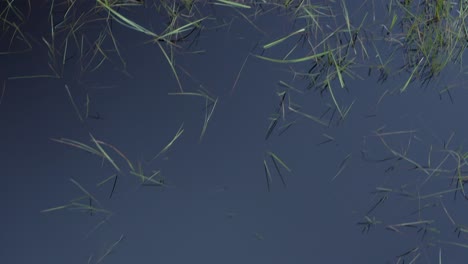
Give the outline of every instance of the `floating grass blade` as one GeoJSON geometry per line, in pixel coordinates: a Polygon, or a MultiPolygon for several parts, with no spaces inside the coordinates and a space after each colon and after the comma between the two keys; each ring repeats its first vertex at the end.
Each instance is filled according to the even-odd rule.
{"type": "MultiPolygon", "coordinates": [[[[430,175],[430,173],[422,166],[418,163],[409,158],[402,154],[392,149],[386,142],[383,138],[384,137],[379,137],[381,141],[388,150],[395,156],[404,160],[405,160],[415,166],[419,169],[423,171],[425,174],[430,175]]],[[[377,132],[376,134],[378,134],[377,132]]]]}
{"type": "Polygon", "coordinates": [[[337,173],[335,175],[331,180],[332,181],[336,179],[342,172],[347,166],[347,162],[351,157],[351,153],[347,155],[340,164],[339,169],[337,173]]]}
{"type": "Polygon", "coordinates": [[[271,176],[268,166],[266,162],[266,160],[263,160],[264,169],[266,178],[267,185],[267,189],[269,193],[270,191],[270,187],[272,179],[271,176]]]}
{"type": "Polygon", "coordinates": [[[76,104],[75,103],[70,91],[68,85],[65,84],[65,88],[69,97],[70,100],[76,112],[78,117],[81,122],[85,122],[84,121],[76,104]]]}
{"type": "Polygon", "coordinates": [[[13,76],[6,78],[9,80],[29,79],[44,78],[48,78],[57,79],[60,77],[56,75],[23,75],[21,76],[13,76]]]}
{"type": "Polygon", "coordinates": [[[60,205],[62,206],[58,206],[51,208],[46,209],[39,211],[42,213],[46,213],[54,211],[61,210],[68,208],[71,205],[60,205]]]}
{"type": "Polygon", "coordinates": [[[344,16],[347,28],[347,32],[348,32],[350,36],[350,40],[353,41],[353,39],[351,31],[351,25],[349,16],[345,1],[343,0],[341,2],[343,12],[343,16],[344,16]]]}
{"type": "Polygon", "coordinates": [[[230,93],[231,95],[233,94],[239,79],[242,71],[250,55],[247,55],[237,75],[230,93]]]}
{"type": "Polygon", "coordinates": [[[276,161],[273,157],[274,156],[270,156],[276,170],[278,174],[279,175],[284,187],[286,187],[286,183],[282,174],[276,161]]]}
{"type": "Polygon", "coordinates": [[[270,118],[271,120],[270,124],[267,130],[266,137],[265,135],[265,140],[269,140],[268,139],[272,133],[278,123],[279,116],[275,116],[277,117],[272,117],[270,118]]]}
{"type": "Polygon", "coordinates": [[[243,8],[250,9],[251,7],[247,5],[242,4],[237,2],[225,0],[217,0],[217,2],[225,4],[227,6],[238,8],[243,8]]]}
{"type": "MultiPolygon", "coordinates": [[[[345,87],[345,86],[343,78],[341,73],[341,69],[337,62],[333,53],[334,52],[330,52],[333,63],[334,67],[335,65],[337,75],[342,89],[343,88],[345,87]]],[[[331,89],[329,79],[327,79],[327,83],[329,88],[331,89]]]]}
{"type": "Polygon", "coordinates": [[[279,44],[284,41],[291,37],[300,33],[301,33],[305,32],[305,28],[302,28],[284,37],[270,43],[263,46],[264,49],[267,49],[279,44]]]}
{"type": "Polygon", "coordinates": [[[282,166],[289,172],[291,172],[291,170],[277,155],[272,152],[267,152],[268,155],[273,159],[279,162],[281,165],[282,166]]]}
{"type": "Polygon", "coordinates": [[[326,83],[328,89],[330,93],[330,95],[336,107],[336,108],[340,114],[341,118],[344,118],[344,114],[343,114],[337,101],[335,97],[329,81],[329,79],[327,79],[326,81],[327,85],[326,83]]]}
{"type": "Polygon", "coordinates": [[[117,176],[117,174],[114,174],[108,177],[102,181],[96,184],[98,185],[95,186],[99,187],[106,183],[117,176]]]}
{"type": "Polygon", "coordinates": [[[404,131],[400,131],[384,132],[376,132],[376,136],[380,136],[378,137],[385,136],[395,135],[408,134],[412,134],[417,132],[417,130],[402,130],[404,131]]]}
{"type": "MultiPolygon", "coordinates": [[[[157,45],[158,45],[160,49],[167,61],[175,77],[179,87],[180,91],[183,92],[182,84],[181,83],[177,72],[175,68],[174,62],[171,55],[171,57],[169,57],[163,46],[158,42],[157,41],[157,45]]],[[[172,53],[171,54],[172,56],[172,53]]]]}
{"type": "Polygon", "coordinates": [[[88,197],[95,201],[99,206],[101,206],[99,201],[90,193],[76,181],[74,179],[70,178],[70,181],[75,185],[88,197]]]}
{"type": "Polygon", "coordinates": [[[296,123],[296,121],[291,121],[293,122],[290,122],[280,127],[281,131],[278,134],[278,136],[280,136],[287,131],[290,127],[296,123]]]}
{"type": "Polygon", "coordinates": [[[185,31],[191,30],[190,29],[190,27],[195,26],[199,26],[200,22],[201,22],[207,18],[208,17],[204,17],[204,18],[199,19],[188,23],[178,28],[172,29],[168,32],[160,36],[156,39],[153,41],[166,40],[166,42],[172,43],[172,41],[167,41],[168,37],[170,37],[174,35],[177,35],[185,31]]]}
{"type": "Polygon", "coordinates": [[[104,2],[100,0],[95,1],[99,4],[104,8],[110,12],[110,13],[115,19],[118,23],[122,24],[122,25],[134,30],[145,34],[159,39],[159,35],[156,34],[149,30],[130,20],[116,11],[112,8],[109,1],[105,0],[105,2],[104,2]]]}
{"type": "Polygon", "coordinates": [[[326,138],[327,138],[327,139],[317,144],[317,146],[318,146],[331,142],[335,141],[335,139],[331,136],[330,136],[327,134],[323,133],[322,135],[326,138]]]}
{"type": "Polygon", "coordinates": [[[111,253],[112,253],[115,247],[123,240],[124,236],[123,234],[122,234],[119,239],[110,246],[104,254],[104,255],[99,258],[96,263],[97,264],[101,263],[104,259],[106,257],[111,253]]]}
{"type": "Polygon", "coordinates": [[[107,223],[109,223],[109,219],[112,215],[110,214],[108,215],[101,221],[92,228],[85,236],[86,239],[100,227],[104,224],[107,223]]]}
{"type": "Polygon", "coordinates": [[[421,59],[417,65],[415,67],[412,72],[410,76],[403,87],[400,89],[400,93],[404,92],[407,88],[413,78],[413,77],[421,63],[423,62],[424,58],[421,58],[421,59]]]}
{"type": "Polygon", "coordinates": [[[410,254],[418,251],[419,249],[419,247],[414,247],[416,248],[413,248],[405,252],[400,255],[396,256],[399,258],[403,257],[410,254]]]}
{"type": "Polygon", "coordinates": [[[253,55],[256,57],[260,59],[266,60],[271,62],[280,63],[297,63],[304,62],[317,59],[323,56],[328,55],[330,51],[325,51],[327,52],[323,52],[313,55],[300,58],[287,60],[275,59],[262,56],[258,55],[253,55]]]}
{"type": "Polygon", "coordinates": [[[64,138],[58,139],[51,138],[51,140],[56,142],[64,144],[75,147],[90,153],[93,154],[97,155],[101,157],[104,157],[101,152],[87,145],[77,141],[69,139],[64,138]]]}
{"type": "Polygon", "coordinates": [[[201,141],[203,137],[206,132],[206,130],[208,126],[208,124],[211,118],[218,101],[218,99],[217,97],[211,107],[211,111],[208,112],[208,100],[206,100],[206,105],[205,118],[202,130],[200,136],[199,141],[201,141]]]}
{"type": "Polygon", "coordinates": [[[288,109],[291,110],[291,111],[303,116],[316,122],[324,126],[328,126],[329,125],[318,118],[314,116],[304,113],[295,109],[290,105],[289,104],[288,109]]]}
{"type": "Polygon", "coordinates": [[[152,179],[156,176],[160,174],[160,171],[155,171],[152,176],[149,177],[142,174],[142,172],[139,173],[134,171],[131,171],[130,174],[134,175],[140,178],[142,182],[142,186],[143,184],[144,186],[145,182],[149,182],[153,184],[158,186],[162,186],[167,187],[167,185],[162,182],[163,181],[152,179]]]}
{"type": "Polygon", "coordinates": [[[280,85],[296,92],[302,94],[304,94],[304,92],[290,85],[285,82],[280,80],[279,83],[280,85]]]}
{"type": "Polygon", "coordinates": [[[178,95],[191,96],[195,96],[202,97],[214,103],[215,99],[211,97],[207,94],[204,92],[199,90],[199,92],[198,93],[192,92],[186,92],[170,93],[167,94],[171,95],[178,95]]]}
{"type": "Polygon", "coordinates": [[[111,148],[126,161],[131,170],[135,170],[133,165],[129,159],[119,150],[114,146],[108,143],[98,140],[96,142],[102,145],[105,145],[111,148]]]}
{"type": "Polygon", "coordinates": [[[103,213],[109,215],[113,213],[109,211],[104,209],[94,207],[87,204],[79,203],[75,202],[71,202],[70,205],[71,205],[69,209],[72,210],[77,210],[85,212],[98,213],[103,213]]]}
{"type": "Polygon", "coordinates": [[[92,140],[95,144],[101,153],[104,158],[119,172],[121,171],[119,167],[117,165],[113,160],[101,146],[99,142],[93,137],[91,133],[89,133],[90,136],[92,140]]]}
{"type": "Polygon", "coordinates": [[[168,151],[168,150],[174,143],[182,134],[184,132],[183,125],[183,123],[178,130],[176,134],[170,142],[155,156],[150,160],[150,162],[157,158],[158,157],[162,154],[163,154],[168,151]]]}

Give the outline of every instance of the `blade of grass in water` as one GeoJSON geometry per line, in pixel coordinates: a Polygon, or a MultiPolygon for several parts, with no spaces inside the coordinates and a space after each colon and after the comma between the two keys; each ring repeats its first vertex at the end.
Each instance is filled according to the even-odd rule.
{"type": "Polygon", "coordinates": [[[70,90],[67,84],[65,84],[65,88],[69,97],[70,100],[80,121],[83,122],[84,122],[84,121],[76,104],[75,103],[70,91],[70,90]]]}
{"type": "Polygon", "coordinates": [[[115,190],[118,179],[119,174],[114,174],[110,176],[97,184],[96,186],[99,187],[106,183],[112,179],[114,179],[111,191],[109,197],[109,199],[112,198],[113,194],[115,190]]]}
{"type": "Polygon", "coordinates": [[[268,139],[272,133],[274,129],[278,123],[279,116],[275,116],[277,117],[272,117],[270,118],[271,120],[270,124],[267,130],[266,137],[265,135],[265,140],[269,140],[268,139]]]}
{"type": "Polygon", "coordinates": [[[231,96],[233,94],[239,79],[242,71],[250,55],[247,55],[239,71],[232,88],[231,89],[231,93],[230,91],[231,96]]]}
{"type": "Polygon", "coordinates": [[[101,206],[100,202],[90,193],[76,181],[74,179],[70,178],[70,181],[75,185],[85,194],[94,201],[100,206],[101,206]]]}
{"type": "Polygon", "coordinates": [[[211,118],[217,104],[218,100],[218,98],[215,99],[206,92],[202,90],[198,90],[198,92],[185,92],[173,93],[169,93],[169,95],[180,95],[193,96],[197,96],[205,98],[205,117],[204,122],[201,133],[199,139],[199,141],[201,141],[206,131],[209,122],[211,118]],[[211,102],[210,104],[207,102],[211,102]],[[209,110],[210,108],[211,106],[211,110],[209,110]]]}
{"type": "Polygon", "coordinates": [[[89,236],[102,226],[103,224],[108,223],[109,223],[109,219],[112,215],[110,214],[108,215],[101,221],[92,228],[85,236],[86,239],[90,237],[89,236]]]}
{"type": "MultiPolygon", "coordinates": [[[[418,163],[402,154],[392,149],[383,138],[384,137],[379,137],[381,141],[384,145],[393,155],[397,157],[405,160],[415,166],[419,169],[423,171],[425,174],[430,175],[430,173],[422,166],[418,163]]],[[[377,132],[376,134],[378,134],[377,132]]]]}
{"type": "Polygon", "coordinates": [[[111,6],[108,1],[104,2],[100,0],[96,1],[113,16],[117,22],[129,28],[147,35],[154,38],[153,42],[157,44],[169,64],[178,84],[180,90],[183,92],[182,85],[176,70],[175,65],[172,58],[172,51],[170,56],[169,56],[163,46],[158,41],[163,40],[167,43],[173,43],[167,39],[173,35],[181,34],[180,33],[195,25],[197,25],[206,18],[202,18],[170,31],[161,36],[151,31],[132,21],[115,10],[111,6]]]}
{"type": "Polygon", "coordinates": [[[328,89],[330,93],[330,95],[336,107],[336,108],[340,114],[341,117],[344,118],[344,116],[338,103],[334,95],[331,85],[329,81],[329,79],[326,80],[328,89]]]}
{"type": "Polygon", "coordinates": [[[156,42],[164,56],[169,64],[178,84],[180,91],[183,92],[182,84],[181,83],[176,70],[174,64],[173,60],[169,57],[163,46],[158,42],[156,42]]]}
{"type": "Polygon", "coordinates": [[[270,58],[258,55],[254,55],[255,57],[272,62],[281,63],[297,63],[304,62],[317,59],[318,58],[326,55],[329,54],[330,51],[326,51],[326,52],[319,53],[314,55],[304,57],[296,59],[285,60],[277,59],[270,58]]]}
{"type": "Polygon", "coordinates": [[[111,148],[126,161],[131,170],[135,170],[133,165],[129,159],[119,150],[114,146],[105,142],[98,140],[96,142],[102,145],[105,145],[111,148]]]}
{"type": "Polygon", "coordinates": [[[107,10],[108,10],[118,23],[122,24],[122,25],[134,30],[145,34],[156,38],[160,38],[158,37],[160,36],[134,22],[130,20],[113,9],[110,4],[107,0],[104,2],[100,0],[97,0],[97,3],[107,10]]]}
{"type": "Polygon", "coordinates": [[[12,80],[27,79],[44,78],[49,78],[58,79],[59,77],[55,75],[24,75],[22,76],[14,76],[8,77],[8,80],[12,80]]]}
{"type": "Polygon", "coordinates": [[[347,166],[347,162],[351,157],[351,153],[347,155],[341,163],[339,167],[339,169],[337,173],[335,175],[331,180],[332,181],[336,179],[342,172],[347,166]]]}
{"type": "MultiPolygon", "coordinates": [[[[343,88],[345,87],[345,86],[343,78],[341,73],[341,69],[337,62],[333,53],[334,52],[330,52],[333,62],[333,63],[335,66],[336,72],[342,89],[343,88]]],[[[330,88],[331,90],[329,81],[327,78],[327,83],[329,88],[330,88]]]]}
{"type": "Polygon", "coordinates": [[[69,210],[77,210],[85,212],[92,212],[108,214],[109,215],[113,213],[109,211],[104,209],[94,207],[87,204],[80,203],[76,202],[71,202],[70,205],[69,210]]]}
{"type": "Polygon", "coordinates": [[[278,133],[278,136],[280,136],[287,131],[290,127],[296,123],[296,121],[291,121],[293,122],[290,122],[280,127],[281,128],[278,128],[282,130],[278,133]]]}
{"type": "Polygon", "coordinates": [[[75,147],[90,153],[93,154],[97,155],[101,157],[104,157],[101,152],[87,145],[80,142],[69,139],[64,138],[58,139],[51,138],[51,140],[60,143],[65,144],[70,146],[75,147]]]}
{"type": "Polygon", "coordinates": [[[275,153],[271,152],[267,152],[267,153],[271,158],[275,160],[289,172],[291,172],[291,169],[278,157],[275,153]]]}
{"type": "Polygon", "coordinates": [[[2,104],[6,88],[6,81],[3,81],[2,94],[1,92],[0,99],[0,105],[2,104]]]}
{"type": "Polygon", "coordinates": [[[279,83],[280,85],[296,92],[302,94],[304,94],[304,92],[286,83],[285,82],[280,80],[279,83]]]}
{"type": "Polygon", "coordinates": [[[117,174],[114,174],[110,176],[102,181],[96,184],[98,185],[95,186],[99,187],[103,185],[104,184],[117,176],[117,174]]]}
{"type": "Polygon", "coordinates": [[[157,158],[158,157],[162,154],[166,152],[182,134],[184,132],[183,125],[183,123],[178,130],[176,134],[170,142],[155,156],[150,160],[150,162],[157,158]]]}
{"type": "Polygon", "coordinates": [[[197,92],[199,93],[192,92],[188,92],[170,93],[167,94],[171,95],[178,95],[193,96],[197,96],[202,97],[212,102],[216,101],[215,100],[207,94],[202,91],[197,92]]]}
{"type": "Polygon", "coordinates": [[[122,234],[118,240],[111,245],[101,257],[97,260],[96,264],[97,264],[101,263],[104,259],[106,257],[113,252],[114,248],[124,239],[124,235],[122,234]]]}
{"type": "Polygon", "coordinates": [[[302,28],[284,37],[270,43],[263,46],[264,49],[267,49],[279,44],[284,41],[293,36],[300,33],[305,32],[305,28],[302,28]]]}
{"type": "Polygon", "coordinates": [[[308,114],[302,112],[297,110],[290,106],[288,106],[289,110],[291,110],[291,111],[301,115],[314,121],[324,126],[328,126],[329,125],[318,118],[308,114]]]}
{"type": "Polygon", "coordinates": [[[218,0],[216,1],[224,4],[227,6],[229,6],[237,8],[243,8],[250,9],[251,7],[247,5],[242,4],[237,2],[225,0],[218,0]]]}
{"type": "Polygon", "coordinates": [[[60,205],[62,206],[58,206],[51,208],[46,209],[39,211],[42,213],[46,213],[54,211],[61,210],[68,208],[71,205],[60,205]]]}
{"type": "Polygon", "coordinates": [[[208,114],[208,100],[206,100],[206,105],[205,118],[203,126],[199,140],[200,141],[201,141],[203,137],[206,132],[207,127],[209,122],[211,118],[218,101],[218,98],[216,98],[216,99],[212,105],[211,108],[211,110],[208,114]]]}
{"type": "Polygon", "coordinates": [[[274,156],[270,156],[271,159],[278,174],[279,175],[284,187],[286,187],[286,183],[282,174],[278,165],[276,161],[273,157],[274,156]]]}
{"type": "Polygon", "coordinates": [[[317,144],[317,146],[318,146],[331,142],[335,141],[335,139],[327,134],[323,133],[322,136],[324,136],[326,139],[327,137],[327,139],[317,144]]]}
{"type": "Polygon", "coordinates": [[[131,171],[130,174],[134,175],[140,178],[144,186],[145,182],[149,182],[155,185],[160,186],[169,187],[161,181],[160,180],[152,179],[156,176],[160,174],[160,171],[155,171],[152,176],[146,176],[141,173],[135,172],[136,171],[131,171]]]}
{"type": "Polygon", "coordinates": [[[267,164],[266,161],[267,160],[263,160],[264,169],[267,183],[267,189],[269,193],[270,191],[271,180],[271,175],[267,164]]]}
{"type": "Polygon", "coordinates": [[[423,62],[424,58],[424,56],[415,67],[412,72],[410,76],[403,87],[400,90],[401,93],[405,91],[413,78],[413,77],[421,63],[423,62]]]}
{"type": "Polygon", "coordinates": [[[104,158],[119,172],[121,171],[119,167],[117,165],[113,160],[101,146],[99,142],[93,137],[91,133],[89,133],[90,136],[92,140],[95,144],[101,153],[104,158]]]}

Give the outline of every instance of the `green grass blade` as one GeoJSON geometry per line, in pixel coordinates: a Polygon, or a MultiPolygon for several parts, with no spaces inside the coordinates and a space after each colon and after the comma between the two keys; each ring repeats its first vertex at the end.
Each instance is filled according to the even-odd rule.
{"type": "Polygon", "coordinates": [[[267,153],[271,158],[275,160],[289,172],[291,172],[291,170],[276,154],[272,152],[267,152],[267,153]]]}
{"type": "Polygon", "coordinates": [[[267,183],[267,189],[269,193],[270,191],[270,187],[272,179],[271,176],[268,166],[266,162],[266,160],[263,160],[264,169],[267,183]]]}
{"type": "Polygon", "coordinates": [[[69,97],[70,100],[81,122],[85,122],[84,121],[76,104],[75,103],[70,91],[70,90],[67,84],[65,84],[65,88],[69,97]]]}
{"type": "Polygon", "coordinates": [[[218,0],[216,1],[227,5],[228,6],[234,7],[237,8],[243,8],[250,9],[251,7],[247,5],[242,4],[237,2],[225,0],[218,0]]]}
{"type": "Polygon", "coordinates": [[[305,28],[302,28],[284,37],[270,43],[263,46],[264,49],[267,49],[279,44],[284,41],[291,37],[300,33],[305,32],[305,28]]]}
{"type": "Polygon", "coordinates": [[[109,162],[110,162],[113,167],[119,172],[121,171],[119,167],[117,165],[113,160],[101,146],[97,140],[93,137],[91,133],[89,133],[90,136],[92,140],[95,144],[101,153],[104,158],[109,162]]]}
{"type": "Polygon", "coordinates": [[[279,63],[297,63],[304,62],[317,59],[328,54],[331,51],[325,51],[327,52],[323,52],[313,55],[300,58],[287,60],[275,59],[258,55],[254,55],[255,57],[272,62],[279,63]]]}
{"type": "Polygon", "coordinates": [[[70,178],[70,181],[75,185],[88,197],[95,201],[99,206],[101,206],[98,200],[90,193],[76,181],[74,179],[70,178]]]}
{"type": "Polygon", "coordinates": [[[183,125],[184,124],[182,124],[176,133],[176,134],[170,142],[155,156],[150,160],[150,162],[157,158],[158,157],[162,154],[168,151],[168,150],[174,143],[182,134],[184,132],[183,125]]]}

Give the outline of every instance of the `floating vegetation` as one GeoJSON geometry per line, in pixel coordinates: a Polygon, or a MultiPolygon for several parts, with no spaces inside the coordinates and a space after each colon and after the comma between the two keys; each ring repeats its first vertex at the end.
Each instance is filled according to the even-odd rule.
{"type": "MultiPolygon", "coordinates": [[[[179,57],[187,54],[200,56],[205,50],[194,50],[201,33],[225,28],[229,31],[234,19],[218,16],[214,10],[221,9],[261,33],[266,31],[255,23],[258,16],[279,14],[292,23],[286,31],[270,34],[245,56],[239,71],[233,74],[234,81],[230,90],[233,95],[249,59],[288,68],[293,78],[275,80],[280,88],[275,91],[279,102],[269,114],[264,139],[269,145],[275,136],[283,135],[303,119],[311,120],[323,137],[316,145],[324,148],[338,142],[338,134],[328,131],[349,119],[359,102],[350,96],[356,89],[355,82],[375,76],[377,85],[388,85],[373,106],[375,110],[392,95],[404,96],[417,86],[434,88],[440,98],[447,97],[454,103],[453,93],[460,85],[457,80],[448,80],[439,77],[445,72],[459,69],[459,76],[464,76],[464,54],[468,37],[468,2],[463,0],[456,1],[426,0],[380,1],[382,11],[376,8],[376,1],[328,1],[282,0],[273,1],[255,0],[215,0],[211,1],[191,0],[178,1],[98,0],[94,1],[58,0],[44,2],[4,0],[0,2],[0,56],[8,58],[37,50],[47,55],[45,62],[37,62],[40,72],[9,72],[2,82],[0,105],[4,100],[6,81],[47,80],[65,87],[69,101],[82,125],[89,131],[88,119],[101,119],[100,113],[90,114],[91,99],[87,89],[83,112],[71,87],[105,75],[110,68],[127,77],[132,76],[126,58],[133,49],[120,46],[124,38],[116,33],[122,30],[143,36],[146,45],[153,45],[167,67],[176,90],[168,95],[188,96],[204,99],[204,116],[198,141],[205,137],[217,106],[223,102],[221,94],[213,95],[205,89],[187,89],[181,70],[191,77],[179,57]],[[32,11],[39,6],[44,9],[46,27],[37,32],[29,32],[28,23],[32,11]],[[303,103],[312,98],[321,101],[311,110],[303,103]],[[151,19],[142,18],[139,12],[151,13],[151,19]]],[[[466,192],[468,153],[462,146],[452,147],[453,133],[441,146],[431,143],[427,145],[423,157],[412,153],[413,146],[422,142],[416,135],[421,131],[414,129],[385,132],[383,127],[376,130],[369,138],[375,139],[386,155],[376,155],[367,149],[361,151],[362,160],[375,166],[384,165],[383,174],[394,181],[387,181],[374,188],[372,201],[357,224],[364,234],[381,227],[398,235],[412,233],[418,236],[418,245],[396,255],[397,263],[417,263],[426,247],[439,247],[439,263],[442,263],[442,245],[468,248],[468,228],[464,220],[451,214],[444,204],[458,197],[468,199],[466,192]],[[404,201],[400,215],[388,220],[382,215],[382,209],[396,201],[404,201]],[[441,235],[444,226],[439,216],[448,219],[454,234],[453,241],[441,235]],[[403,144],[395,145],[401,137],[406,137],[403,144]]],[[[112,171],[96,183],[96,188],[109,187],[111,199],[122,176],[135,179],[140,186],[168,187],[160,169],[144,169],[141,162],[133,163],[124,153],[114,146],[96,138],[89,132],[90,144],[66,138],[52,140],[94,155],[110,166],[112,171]]],[[[93,194],[76,180],[69,179],[83,195],[65,204],[40,211],[45,213],[66,209],[89,213],[110,215],[93,194]]],[[[263,157],[263,168],[268,192],[272,187],[274,173],[278,174],[283,186],[287,185],[284,173],[293,171],[275,152],[266,151],[263,157]]],[[[148,161],[153,161],[170,151],[185,131],[182,123],[172,139],[148,161]]],[[[342,157],[332,181],[342,174],[351,162],[352,154],[346,150],[346,156],[342,157]]],[[[123,239],[123,234],[95,263],[101,263],[123,239]]],[[[258,240],[264,239],[260,233],[254,233],[258,240]]],[[[375,112],[365,117],[377,117],[375,112]]]]}
{"type": "MultiPolygon", "coordinates": [[[[397,137],[406,136],[410,138],[415,137],[416,130],[409,130],[405,131],[385,132],[380,131],[376,133],[386,151],[394,157],[377,160],[366,160],[371,162],[386,163],[392,161],[394,167],[398,164],[409,166],[400,166],[399,173],[392,177],[397,177],[387,185],[395,185],[397,180],[404,180],[404,184],[398,187],[380,186],[373,193],[376,198],[364,216],[366,220],[357,224],[363,226],[363,231],[368,231],[375,221],[370,221],[380,214],[377,209],[395,201],[403,199],[408,207],[401,211],[399,217],[413,220],[396,223],[386,223],[382,220],[378,222],[387,230],[406,236],[411,233],[418,235],[422,245],[430,247],[437,245],[441,247],[449,244],[467,248],[468,242],[449,242],[443,239],[443,234],[440,230],[453,229],[455,234],[455,239],[462,239],[461,235],[466,232],[465,226],[454,218],[445,205],[445,203],[452,201],[459,195],[467,199],[464,189],[465,181],[464,173],[468,164],[465,159],[467,153],[460,147],[451,150],[449,143],[453,140],[453,132],[445,143],[438,150],[431,144],[427,146],[428,152],[427,164],[423,164],[410,156],[410,140],[403,151],[396,151],[383,137],[397,137]],[[411,205],[416,206],[416,210],[410,211],[411,205]],[[445,219],[449,220],[450,226],[447,226],[445,219]],[[402,173],[404,177],[398,177],[402,173]],[[407,172],[411,172],[409,176],[407,172]]],[[[400,258],[413,253],[418,249],[414,249],[398,256],[400,258]]]]}
{"type": "Polygon", "coordinates": [[[70,181],[82,191],[86,196],[81,196],[77,198],[73,199],[67,204],[46,209],[42,210],[41,213],[47,213],[59,210],[67,209],[72,210],[78,210],[84,212],[94,213],[98,213],[113,214],[107,210],[102,208],[102,206],[98,200],[75,180],[70,178],[70,181]],[[88,200],[89,204],[82,203],[81,200],[88,200]],[[94,206],[92,201],[94,201],[99,207],[94,206]]]}
{"type": "MultiPolygon", "coordinates": [[[[286,187],[286,182],[280,169],[281,166],[284,170],[285,168],[287,172],[291,172],[291,170],[275,153],[271,152],[266,152],[266,154],[270,159],[273,164],[276,171],[281,180],[284,187],[286,187]]],[[[264,159],[263,162],[266,180],[267,186],[267,190],[270,191],[271,187],[272,179],[269,167],[267,161],[267,159],[264,159]]]]}

